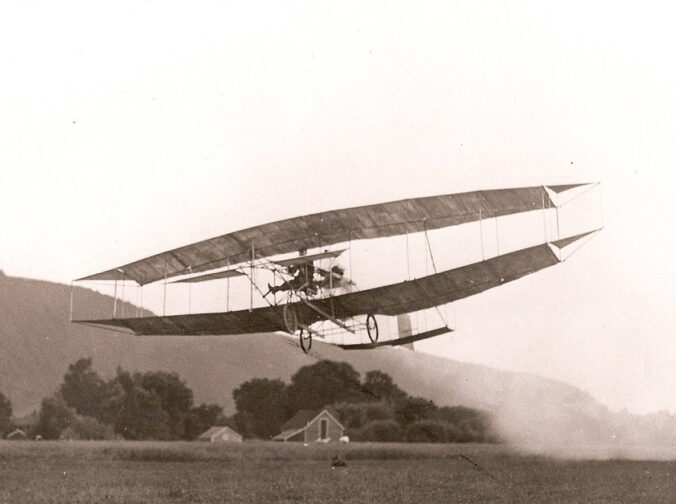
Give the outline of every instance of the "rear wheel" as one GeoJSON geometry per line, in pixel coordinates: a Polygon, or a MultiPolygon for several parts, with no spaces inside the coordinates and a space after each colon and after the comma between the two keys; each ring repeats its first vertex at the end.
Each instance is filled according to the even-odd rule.
{"type": "Polygon", "coordinates": [[[312,334],[309,332],[306,333],[301,327],[300,332],[300,337],[299,335],[301,349],[307,354],[311,348],[312,344],[312,334]]]}
{"type": "Polygon", "coordinates": [[[369,338],[373,343],[377,342],[379,335],[378,325],[376,319],[372,314],[368,314],[366,321],[366,327],[369,338]]]}

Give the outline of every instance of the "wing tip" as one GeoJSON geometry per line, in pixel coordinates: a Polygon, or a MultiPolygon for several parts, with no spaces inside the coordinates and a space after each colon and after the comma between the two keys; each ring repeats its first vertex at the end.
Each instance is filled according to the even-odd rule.
{"type": "Polygon", "coordinates": [[[601,227],[596,229],[588,231],[582,233],[550,242],[549,243],[554,246],[560,250],[566,247],[571,244],[576,242],[584,238],[595,234],[604,229],[601,227]]]}

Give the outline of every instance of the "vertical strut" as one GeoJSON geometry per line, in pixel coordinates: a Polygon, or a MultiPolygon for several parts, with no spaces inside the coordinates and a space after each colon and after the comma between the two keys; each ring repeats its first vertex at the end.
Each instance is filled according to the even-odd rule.
{"type": "Polygon", "coordinates": [[[251,243],[251,249],[250,272],[250,303],[249,312],[251,312],[253,308],[253,288],[254,290],[253,281],[254,283],[253,274],[253,265],[255,250],[253,240],[251,243]]]}
{"type": "Polygon", "coordinates": [[[559,216],[559,207],[555,205],[556,220],[557,236],[557,240],[560,239],[560,235],[559,216]]]}
{"type": "Polygon", "coordinates": [[[498,228],[498,217],[496,214],[495,221],[495,226],[496,242],[497,254],[499,257],[500,253],[499,235],[498,228]]]}
{"type": "Polygon", "coordinates": [[[165,261],[165,273],[164,277],[163,296],[163,316],[167,315],[166,314],[166,302],[167,282],[167,271],[168,267],[165,261]]]}
{"type": "Polygon", "coordinates": [[[409,241],[408,228],[406,231],[406,252],[407,270],[408,278],[409,282],[411,280],[410,265],[409,244],[409,241]]]}
{"type": "Polygon", "coordinates": [[[71,280],[70,304],[70,312],[69,319],[72,323],[73,317],[73,304],[74,290],[73,283],[71,280]]]}
{"type": "Polygon", "coordinates": [[[275,306],[277,306],[276,291],[276,278],[277,274],[275,269],[272,270],[273,277],[272,282],[273,280],[273,290],[272,288],[273,296],[273,301],[275,306]]]}
{"type": "MultiPolygon", "coordinates": [[[[230,277],[229,275],[226,279],[226,311],[229,311],[229,307],[230,289],[230,277]]],[[[229,271],[230,267],[229,257],[228,255],[227,264],[227,268],[229,271]]]]}
{"type": "Polygon", "coordinates": [[[479,217],[480,237],[481,249],[482,261],[485,260],[484,248],[483,239],[482,215],[482,210],[480,207],[479,212],[479,217]]]}
{"type": "Polygon", "coordinates": [[[117,295],[117,280],[115,280],[114,283],[114,292],[113,311],[113,319],[116,318],[117,295]]]}
{"type": "Polygon", "coordinates": [[[427,238],[427,233],[425,224],[424,222],[424,226],[425,246],[425,276],[429,276],[429,269],[428,260],[429,250],[427,238]]]}
{"type": "Polygon", "coordinates": [[[124,318],[124,296],[125,284],[125,280],[122,280],[122,286],[120,299],[121,303],[121,317],[124,318]]]}
{"type": "Polygon", "coordinates": [[[546,214],[545,205],[545,198],[544,200],[545,190],[543,185],[542,192],[542,203],[543,217],[544,237],[545,243],[547,243],[548,242],[547,235],[546,214]]]}
{"type": "Polygon", "coordinates": [[[348,242],[349,262],[349,277],[347,278],[351,279],[355,277],[353,277],[352,262],[351,241],[351,230],[348,230],[348,242]]]}
{"type": "MultiPolygon", "coordinates": [[[[191,312],[191,288],[192,282],[188,282],[188,290],[189,288],[188,297],[188,314],[192,313],[191,312]]],[[[192,272],[192,268],[190,266],[189,269],[188,278],[190,278],[192,272]]]]}

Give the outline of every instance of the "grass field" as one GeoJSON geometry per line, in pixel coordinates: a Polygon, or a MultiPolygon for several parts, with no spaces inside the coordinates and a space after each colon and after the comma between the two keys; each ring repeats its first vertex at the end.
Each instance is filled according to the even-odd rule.
{"type": "Polygon", "coordinates": [[[0,503],[50,503],[243,503],[247,502],[276,503],[306,502],[327,503],[357,502],[362,503],[555,503],[676,503],[676,460],[648,461],[620,460],[565,460],[519,454],[497,445],[443,445],[351,444],[347,446],[309,446],[255,442],[230,446],[194,443],[129,442],[0,442],[0,503]],[[330,459],[340,449],[348,467],[331,469],[330,459]]]}

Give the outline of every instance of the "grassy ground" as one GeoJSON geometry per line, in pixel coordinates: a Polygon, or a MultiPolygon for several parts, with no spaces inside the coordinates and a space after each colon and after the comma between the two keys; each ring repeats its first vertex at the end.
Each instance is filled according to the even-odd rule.
{"type": "Polygon", "coordinates": [[[586,460],[557,460],[514,453],[503,446],[481,445],[438,445],[352,444],[348,447],[258,443],[229,446],[193,443],[65,442],[0,442],[0,503],[38,502],[43,503],[192,503],[253,502],[286,503],[297,502],[338,503],[349,502],[372,503],[522,503],[614,503],[621,502],[672,503],[676,501],[676,461],[586,460]],[[330,460],[339,448],[347,461],[348,467],[331,469],[330,460]]]}

